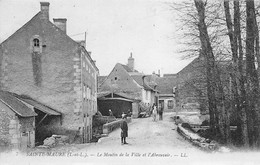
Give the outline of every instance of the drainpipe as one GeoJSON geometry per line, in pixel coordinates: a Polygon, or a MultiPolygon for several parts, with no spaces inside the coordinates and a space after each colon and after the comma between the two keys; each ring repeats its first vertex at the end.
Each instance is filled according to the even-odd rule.
{"type": "MultiPolygon", "coordinates": [[[[144,82],[144,78],[147,76],[145,75],[143,76],[142,77],[142,85],[144,89],[144,85],[145,83],[144,82]]],[[[145,97],[146,95],[147,94],[145,88],[144,90],[145,92],[145,97]]],[[[146,98],[145,99],[146,101],[146,98]]]]}

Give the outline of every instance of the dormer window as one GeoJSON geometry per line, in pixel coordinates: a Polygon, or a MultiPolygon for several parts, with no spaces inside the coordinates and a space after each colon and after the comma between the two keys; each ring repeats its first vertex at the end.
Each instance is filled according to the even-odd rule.
{"type": "Polygon", "coordinates": [[[33,38],[33,43],[34,47],[39,47],[40,46],[39,39],[35,38],[34,40],[33,38]]]}

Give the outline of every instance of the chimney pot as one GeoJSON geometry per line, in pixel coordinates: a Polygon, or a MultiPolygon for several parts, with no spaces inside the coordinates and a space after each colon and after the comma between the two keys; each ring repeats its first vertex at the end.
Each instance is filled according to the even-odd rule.
{"type": "Polygon", "coordinates": [[[49,7],[50,3],[48,2],[40,2],[42,15],[44,17],[41,17],[45,20],[49,20],[49,7]]]}
{"type": "Polygon", "coordinates": [[[55,25],[56,26],[60,29],[66,33],[66,25],[67,19],[65,18],[54,18],[53,21],[55,25]]]}

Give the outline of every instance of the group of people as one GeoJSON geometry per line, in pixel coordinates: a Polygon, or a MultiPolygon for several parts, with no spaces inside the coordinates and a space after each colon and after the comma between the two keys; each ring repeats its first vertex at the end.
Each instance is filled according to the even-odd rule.
{"type": "Polygon", "coordinates": [[[152,113],[153,121],[156,121],[157,119],[157,115],[159,115],[159,120],[163,120],[163,112],[162,108],[157,108],[155,104],[154,104],[152,108],[152,113]]]}

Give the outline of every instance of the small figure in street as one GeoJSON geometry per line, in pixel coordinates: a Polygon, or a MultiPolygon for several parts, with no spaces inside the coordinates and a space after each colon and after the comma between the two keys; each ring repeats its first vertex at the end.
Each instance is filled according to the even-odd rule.
{"type": "Polygon", "coordinates": [[[109,116],[113,116],[113,113],[111,109],[109,109],[109,116]]]}
{"type": "Polygon", "coordinates": [[[153,121],[156,121],[157,112],[157,108],[154,104],[153,106],[153,110],[152,113],[153,121]]]}
{"type": "Polygon", "coordinates": [[[159,120],[163,120],[163,112],[162,107],[159,107],[159,113],[158,111],[159,115],[159,120]]]}
{"type": "Polygon", "coordinates": [[[128,137],[128,125],[126,119],[127,119],[127,115],[123,114],[122,117],[123,120],[121,124],[121,144],[128,144],[126,141],[126,137],[128,137]]]}
{"type": "Polygon", "coordinates": [[[132,115],[132,113],[130,109],[129,109],[127,113],[128,117],[131,117],[132,115]]]}

